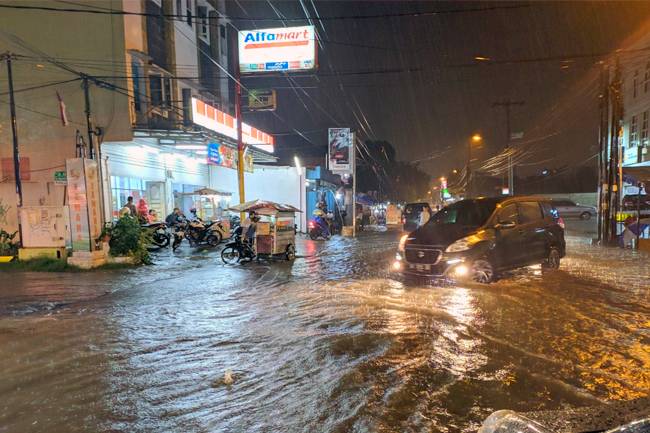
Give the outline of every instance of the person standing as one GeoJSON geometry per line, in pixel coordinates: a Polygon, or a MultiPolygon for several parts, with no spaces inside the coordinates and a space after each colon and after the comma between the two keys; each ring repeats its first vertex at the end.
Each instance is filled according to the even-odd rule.
{"type": "Polygon", "coordinates": [[[256,224],[259,219],[255,211],[250,210],[247,218],[243,221],[241,225],[242,229],[242,238],[246,241],[251,240],[256,229],[256,224]]]}
{"type": "Polygon", "coordinates": [[[125,206],[130,209],[130,215],[132,218],[136,218],[138,216],[136,207],[133,203],[133,199],[134,200],[132,196],[130,196],[127,198],[127,202],[125,206]]]}
{"type": "Polygon", "coordinates": [[[431,214],[428,206],[425,206],[419,216],[418,227],[421,227],[425,225],[429,220],[431,216],[431,214]]]}

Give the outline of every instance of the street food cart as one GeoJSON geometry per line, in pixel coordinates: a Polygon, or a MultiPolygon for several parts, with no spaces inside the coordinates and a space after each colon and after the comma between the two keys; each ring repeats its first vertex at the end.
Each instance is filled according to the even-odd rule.
{"type": "Polygon", "coordinates": [[[293,260],[295,256],[295,222],[296,212],[301,212],[300,210],[292,206],[259,199],[230,207],[230,211],[243,212],[255,211],[261,218],[257,224],[257,228],[255,238],[255,245],[258,258],[267,259],[280,259],[293,260]]]}
{"type": "Polygon", "coordinates": [[[224,203],[230,200],[231,193],[215,190],[208,188],[202,188],[193,192],[185,193],[173,193],[177,196],[183,196],[190,197],[192,202],[192,206],[196,208],[198,217],[203,221],[218,221],[222,224],[219,226],[215,225],[214,228],[220,231],[223,240],[230,237],[230,221],[227,215],[223,216],[224,212],[223,207],[224,203]]]}

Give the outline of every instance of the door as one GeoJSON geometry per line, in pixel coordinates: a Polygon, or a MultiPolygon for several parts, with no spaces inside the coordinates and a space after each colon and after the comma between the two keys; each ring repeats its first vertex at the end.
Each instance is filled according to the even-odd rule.
{"type": "Polygon", "coordinates": [[[146,184],[146,197],[149,209],[152,209],[156,211],[158,221],[164,221],[169,212],[167,208],[167,201],[166,186],[165,182],[148,181],[146,184]]]}
{"type": "Polygon", "coordinates": [[[497,267],[508,267],[515,266],[523,261],[521,257],[525,249],[524,239],[519,232],[519,218],[517,205],[514,203],[502,207],[501,209],[497,210],[497,223],[510,223],[515,225],[512,227],[497,227],[495,230],[495,243],[494,252],[497,262],[497,267]]]}
{"type": "Polygon", "coordinates": [[[519,217],[520,222],[518,231],[521,237],[524,239],[525,247],[522,253],[522,259],[528,263],[541,262],[547,255],[546,243],[548,235],[548,230],[547,225],[543,218],[542,208],[538,202],[532,201],[524,201],[518,203],[519,217]]]}

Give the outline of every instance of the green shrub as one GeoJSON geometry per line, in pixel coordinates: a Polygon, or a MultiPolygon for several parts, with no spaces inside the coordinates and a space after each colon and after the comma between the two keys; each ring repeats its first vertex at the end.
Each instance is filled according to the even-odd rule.
{"type": "Polygon", "coordinates": [[[134,257],[138,263],[151,264],[150,256],[146,246],[153,242],[151,230],[142,230],[137,219],[125,216],[118,220],[111,230],[109,227],[105,227],[103,232],[112,235],[110,242],[110,254],[113,256],[123,256],[134,257]]]}
{"type": "Polygon", "coordinates": [[[17,235],[17,231],[12,234],[9,233],[4,230],[0,230],[0,256],[16,256],[20,247],[20,242],[18,241],[14,242],[13,240],[17,235]]]}

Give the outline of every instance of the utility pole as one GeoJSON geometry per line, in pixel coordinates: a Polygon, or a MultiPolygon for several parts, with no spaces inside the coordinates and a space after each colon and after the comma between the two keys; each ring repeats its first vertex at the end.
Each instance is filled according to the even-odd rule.
{"type": "Polygon", "coordinates": [[[96,155],[94,141],[93,137],[94,133],[92,124],[91,115],[89,95],[89,88],[90,86],[88,76],[83,76],[82,86],[84,90],[85,104],[85,110],[87,126],[88,138],[89,140],[88,145],[90,149],[90,159],[96,159],[96,155]]]}
{"type": "Polygon", "coordinates": [[[609,67],[601,63],[600,76],[600,92],[599,96],[600,100],[599,109],[600,116],[599,137],[599,162],[598,213],[598,230],[597,238],[599,244],[603,243],[605,228],[604,219],[608,210],[607,202],[605,199],[608,189],[607,148],[609,109],[609,67]]]}
{"type": "Polygon", "coordinates": [[[495,102],[492,107],[503,106],[506,111],[506,127],[507,131],[506,149],[508,149],[508,180],[509,194],[514,196],[514,168],[512,155],[510,151],[511,132],[510,119],[510,107],[514,105],[517,106],[523,106],[525,102],[523,101],[513,101],[507,100],[503,102],[495,102]]]}
{"type": "Polygon", "coordinates": [[[605,240],[609,245],[614,240],[617,229],[617,221],[616,217],[619,206],[619,191],[620,175],[619,171],[620,157],[620,145],[619,134],[622,128],[623,108],[621,98],[621,86],[622,88],[620,63],[617,58],[616,62],[614,76],[609,88],[612,107],[610,131],[610,142],[608,168],[608,181],[609,187],[605,198],[607,202],[606,224],[606,233],[605,240]]]}
{"type": "MultiPolygon", "coordinates": [[[[244,168],[244,148],[242,134],[242,122],[241,99],[241,94],[242,90],[241,85],[241,77],[239,63],[239,52],[238,34],[235,35],[234,52],[234,64],[235,72],[234,76],[235,80],[235,116],[237,123],[237,135],[238,157],[238,179],[240,204],[245,202],[244,168]]],[[[241,217],[243,222],[244,217],[242,213],[241,217]]]]}
{"type": "Polygon", "coordinates": [[[8,77],[10,100],[10,109],[12,130],[13,142],[13,151],[14,167],[15,185],[17,201],[18,230],[21,244],[22,247],[23,240],[21,218],[21,209],[23,205],[22,184],[20,165],[20,157],[18,143],[16,109],[14,95],[12,69],[12,53],[8,51],[3,57],[7,62],[8,77]]]}

